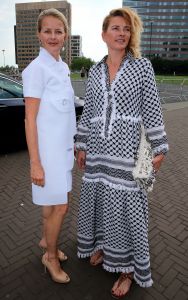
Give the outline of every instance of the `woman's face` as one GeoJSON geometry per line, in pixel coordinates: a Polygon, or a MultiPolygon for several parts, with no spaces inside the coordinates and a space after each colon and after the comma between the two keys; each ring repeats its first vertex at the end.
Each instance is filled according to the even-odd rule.
{"type": "Polygon", "coordinates": [[[38,33],[38,37],[40,40],[43,47],[56,59],[58,59],[60,51],[64,44],[64,42],[66,35],[64,25],[61,20],[55,17],[51,16],[45,16],[42,21],[41,31],[38,33]]]}
{"type": "Polygon", "coordinates": [[[105,43],[106,43],[109,50],[124,50],[127,46],[129,42],[131,34],[131,27],[129,22],[122,17],[120,16],[115,16],[117,17],[112,17],[110,20],[107,31],[102,33],[102,37],[105,43]]]}

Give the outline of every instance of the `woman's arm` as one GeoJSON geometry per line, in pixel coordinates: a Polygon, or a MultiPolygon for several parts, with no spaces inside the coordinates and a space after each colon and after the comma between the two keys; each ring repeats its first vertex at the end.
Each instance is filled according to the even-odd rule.
{"type": "Polygon", "coordinates": [[[32,183],[33,183],[40,186],[44,186],[45,182],[45,176],[43,168],[41,164],[38,145],[38,137],[36,120],[39,108],[40,103],[40,99],[36,98],[29,97],[25,97],[25,128],[27,144],[30,158],[30,168],[31,179],[32,183]]]}
{"type": "Polygon", "coordinates": [[[158,172],[163,161],[165,157],[165,155],[163,154],[158,154],[160,155],[156,155],[153,159],[153,167],[156,172],[158,172]]]}
{"type": "Polygon", "coordinates": [[[145,77],[143,83],[143,90],[142,113],[142,117],[147,135],[151,143],[152,149],[154,154],[153,165],[156,172],[158,171],[164,159],[169,147],[168,145],[163,119],[161,104],[156,84],[154,72],[151,64],[147,59],[145,69],[145,77]]]}
{"type": "Polygon", "coordinates": [[[152,149],[155,156],[160,156],[158,159],[162,158],[168,151],[168,143],[164,126],[161,104],[156,84],[155,79],[154,72],[151,64],[148,60],[144,60],[146,61],[143,84],[143,89],[142,112],[142,118],[147,135],[151,143],[152,149]]]}
{"type": "Polygon", "coordinates": [[[77,162],[79,169],[84,170],[85,170],[86,156],[86,151],[78,150],[77,153],[77,162]]]}

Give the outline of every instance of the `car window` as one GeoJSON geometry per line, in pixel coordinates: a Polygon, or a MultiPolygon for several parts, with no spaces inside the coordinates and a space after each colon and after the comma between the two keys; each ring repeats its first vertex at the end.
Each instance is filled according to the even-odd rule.
{"type": "Polygon", "coordinates": [[[0,100],[3,99],[12,98],[16,98],[11,94],[13,93],[10,93],[7,91],[1,88],[0,89],[0,100]]]}
{"type": "Polygon", "coordinates": [[[22,85],[14,81],[7,78],[0,77],[0,97],[1,99],[12,98],[22,98],[23,96],[23,89],[22,85]]]}

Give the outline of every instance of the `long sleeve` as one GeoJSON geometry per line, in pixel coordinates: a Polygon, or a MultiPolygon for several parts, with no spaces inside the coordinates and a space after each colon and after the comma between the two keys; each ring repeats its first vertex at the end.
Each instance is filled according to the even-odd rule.
{"type": "Polygon", "coordinates": [[[89,75],[86,88],[85,101],[83,112],[80,120],[78,124],[77,133],[75,137],[76,143],[76,149],[78,150],[82,150],[86,151],[87,149],[87,140],[90,128],[90,121],[92,117],[93,111],[93,103],[92,82],[92,69],[89,74],[89,75]]]}
{"type": "Polygon", "coordinates": [[[155,156],[162,153],[165,154],[168,150],[168,144],[165,130],[164,129],[164,125],[162,113],[161,105],[155,80],[154,72],[151,64],[149,60],[146,60],[145,72],[143,73],[145,74],[143,82],[143,91],[142,114],[142,118],[147,136],[151,143],[152,149],[155,156]]]}

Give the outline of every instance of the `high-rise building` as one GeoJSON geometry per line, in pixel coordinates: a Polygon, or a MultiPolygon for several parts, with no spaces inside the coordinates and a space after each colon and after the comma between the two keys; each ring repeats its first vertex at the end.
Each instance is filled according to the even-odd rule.
{"type": "Polygon", "coordinates": [[[72,35],[71,38],[71,61],[74,58],[83,56],[82,53],[82,37],[79,35],[72,35]]]}
{"type": "MultiPolygon", "coordinates": [[[[40,45],[37,36],[37,19],[41,11],[51,8],[55,8],[62,12],[67,19],[70,31],[71,33],[71,5],[66,1],[47,1],[43,2],[21,3],[16,4],[16,21],[15,40],[16,58],[16,62],[21,72],[38,54],[40,45]]],[[[71,38],[69,34],[69,37],[65,44],[64,48],[61,54],[62,57],[67,64],[70,64],[71,60],[71,38]]]]}
{"type": "Polygon", "coordinates": [[[161,1],[155,0],[152,1],[130,0],[129,1],[123,0],[123,6],[128,6],[134,8],[142,18],[144,26],[144,31],[142,35],[142,54],[151,58],[154,57],[159,57],[167,59],[184,60],[188,60],[188,0],[184,1],[178,0],[174,1],[170,0],[161,1]]]}

